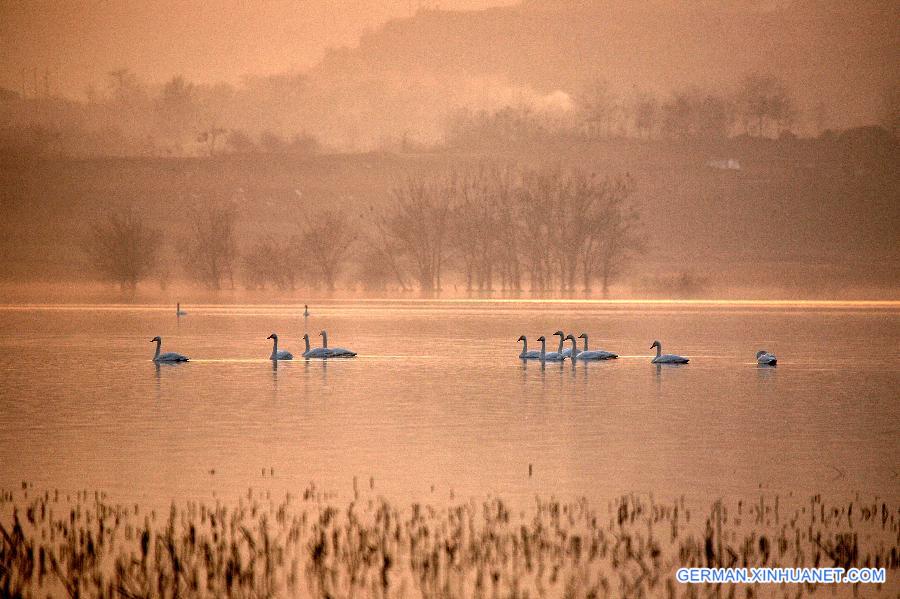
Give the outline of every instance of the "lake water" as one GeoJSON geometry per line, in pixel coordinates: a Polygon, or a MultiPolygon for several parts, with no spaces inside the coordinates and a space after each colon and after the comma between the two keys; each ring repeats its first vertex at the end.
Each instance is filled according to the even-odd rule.
{"type": "Polygon", "coordinates": [[[26,479],[39,489],[102,489],[115,499],[161,505],[193,498],[240,496],[250,487],[298,491],[312,481],[320,488],[351,496],[353,483],[402,500],[497,496],[526,500],[534,496],[607,498],[626,492],[698,498],[744,496],[759,492],[900,498],[900,304],[655,302],[351,301],[314,305],[307,320],[297,306],[182,306],[190,314],[177,320],[172,306],[6,306],[0,310],[0,487],[14,488],[26,479]],[[621,353],[616,361],[579,365],[521,363],[517,336],[550,336],[556,329],[590,333],[591,346],[621,353]],[[314,335],[327,328],[330,345],[348,347],[360,353],[355,360],[269,362],[269,333],[279,332],[281,346],[299,355],[305,330],[314,335]],[[689,366],[659,368],[650,364],[652,340],[661,339],[664,351],[689,356],[689,366]],[[163,336],[163,350],[188,354],[191,363],[156,367],[151,361],[153,335],[163,336]],[[753,355],[762,347],[779,355],[776,368],[758,368],[753,355]]]}

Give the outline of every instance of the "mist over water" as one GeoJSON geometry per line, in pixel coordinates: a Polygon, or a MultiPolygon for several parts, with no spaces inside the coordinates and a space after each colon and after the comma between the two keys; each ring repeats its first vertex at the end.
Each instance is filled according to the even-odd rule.
{"type": "Polygon", "coordinates": [[[0,317],[4,410],[0,422],[1,486],[11,488],[24,479],[43,489],[103,489],[112,497],[165,507],[171,500],[213,496],[232,500],[252,486],[295,491],[311,482],[346,497],[354,478],[401,502],[416,497],[435,501],[492,495],[527,504],[534,495],[607,499],[630,492],[705,501],[719,497],[748,497],[757,492],[840,497],[858,493],[896,499],[896,443],[900,422],[894,395],[899,376],[897,307],[844,304],[795,306],[542,303],[538,304],[436,301],[420,303],[346,302],[316,305],[307,320],[295,306],[191,306],[187,317],[176,319],[168,306],[3,309],[0,317]],[[520,362],[515,338],[525,333],[531,342],[562,327],[572,333],[589,332],[591,347],[619,352],[619,360],[588,364],[520,362]],[[330,345],[350,346],[360,357],[353,360],[269,362],[269,332],[279,333],[279,348],[302,353],[304,331],[315,335],[327,328],[330,345]],[[664,350],[692,358],[686,367],[651,366],[651,340],[662,339],[664,350]],[[152,364],[151,335],[163,336],[163,350],[187,354],[192,362],[173,366],[152,364]],[[758,368],[754,353],[764,347],[780,356],[777,368],[758,368]]]}

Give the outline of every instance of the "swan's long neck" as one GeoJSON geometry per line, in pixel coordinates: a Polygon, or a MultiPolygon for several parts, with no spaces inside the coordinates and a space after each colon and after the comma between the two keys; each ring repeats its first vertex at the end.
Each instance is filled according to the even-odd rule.
{"type": "Polygon", "coordinates": [[[584,339],[584,344],[583,342],[584,349],[583,351],[587,352],[588,350],[588,337],[586,334],[583,339],[584,339]]]}
{"type": "Polygon", "coordinates": [[[157,338],[156,343],[156,348],[154,356],[154,360],[158,358],[160,354],[161,348],[161,340],[157,338]]]}
{"type": "Polygon", "coordinates": [[[309,336],[305,334],[304,338],[305,344],[305,353],[308,353],[310,350],[310,343],[309,336]]]}
{"type": "Polygon", "coordinates": [[[578,352],[577,347],[577,340],[573,337],[572,339],[571,337],[572,347],[572,354],[573,362],[574,364],[574,359],[577,355],[578,352]]]}
{"type": "Polygon", "coordinates": [[[278,339],[276,335],[274,338],[273,336],[273,348],[272,355],[273,357],[277,355],[278,349],[278,339]]]}
{"type": "Polygon", "coordinates": [[[562,353],[563,349],[564,342],[564,338],[563,335],[559,335],[559,341],[557,353],[562,353]]]}
{"type": "Polygon", "coordinates": [[[524,357],[527,353],[527,338],[522,337],[524,338],[522,339],[523,345],[523,349],[520,355],[520,357],[524,357]]]}
{"type": "Polygon", "coordinates": [[[543,339],[541,339],[541,344],[540,357],[541,361],[544,361],[546,357],[546,341],[543,339]]]}
{"type": "Polygon", "coordinates": [[[322,334],[323,342],[323,348],[327,349],[327,333],[326,331],[322,331],[321,336],[322,334]]]}
{"type": "Polygon", "coordinates": [[[661,353],[661,344],[657,344],[656,348],[657,350],[656,357],[660,357],[661,353]]]}

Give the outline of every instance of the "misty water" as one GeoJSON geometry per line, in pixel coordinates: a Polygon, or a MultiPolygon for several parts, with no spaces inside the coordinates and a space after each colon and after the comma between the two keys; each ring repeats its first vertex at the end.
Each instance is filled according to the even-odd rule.
{"type": "Polygon", "coordinates": [[[298,306],[182,306],[190,314],[178,319],[172,305],[8,306],[0,309],[0,488],[15,488],[27,479],[38,489],[102,489],[115,499],[157,505],[209,497],[234,499],[253,487],[296,492],[311,482],[341,496],[352,496],[353,484],[402,501],[498,496],[513,500],[542,496],[608,498],[627,492],[695,498],[740,497],[760,492],[898,498],[897,440],[900,436],[900,307],[895,303],[646,303],[475,301],[347,301],[313,305],[307,320],[298,306]],[[519,361],[517,337],[524,333],[532,342],[559,329],[590,335],[591,347],[620,352],[620,360],[579,365],[519,361]],[[320,343],[319,330],[329,331],[329,344],[358,351],[356,360],[270,362],[268,334],[278,332],[281,347],[300,355],[306,330],[320,343]],[[689,356],[692,363],[682,367],[653,367],[649,345],[660,338],[664,351],[689,356]],[[163,336],[163,350],[188,354],[189,364],[155,366],[151,361],[154,335],[163,336]],[[754,356],[758,348],[775,352],[780,360],[775,368],[757,367],[754,356]]]}

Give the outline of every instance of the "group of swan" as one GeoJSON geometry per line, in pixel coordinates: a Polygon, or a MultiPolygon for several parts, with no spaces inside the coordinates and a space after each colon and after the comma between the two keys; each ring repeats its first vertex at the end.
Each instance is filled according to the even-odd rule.
{"type": "MultiPolygon", "coordinates": [[[[577,342],[573,334],[565,335],[562,331],[558,331],[553,334],[560,337],[558,348],[556,352],[546,352],[546,340],[544,336],[537,338],[541,343],[541,351],[527,349],[527,338],[523,335],[517,339],[524,344],[518,358],[525,360],[539,360],[543,362],[562,362],[567,358],[577,360],[590,361],[605,360],[618,358],[617,354],[608,351],[588,349],[588,336],[585,332],[578,336],[584,339],[584,348],[581,352],[577,348],[577,342]],[[571,348],[563,348],[564,340],[569,340],[573,343],[571,348]]],[[[689,364],[689,358],[674,354],[663,354],[660,341],[655,340],[649,348],[657,350],[656,356],[652,358],[651,363],[656,364],[689,364]]],[[[778,363],[775,354],[761,350],[756,353],[757,364],[764,366],[774,366],[778,363]]]]}
{"type": "Polygon", "coordinates": [[[537,339],[541,342],[541,351],[527,349],[527,338],[523,335],[518,338],[524,345],[519,357],[526,360],[533,359],[544,361],[563,361],[567,358],[575,360],[590,361],[605,360],[618,358],[618,354],[602,350],[589,350],[587,333],[581,333],[578,338],[584,339],[583,350],[578,351],[576,338],[571,334],[566,335],[563,331],[559,330],[553,334],[560,337],[557,352],[546,352],[546,339],[543,335],[537,339]],[[565,340],[569,340],[573,343],[571,348],[563,348],[565,340]]]}
{"type": "MultiPolygon", "coordinates": [[[[309,335],[305,333],[303,337],[307,348],[302,355],[303,358],[351,358],[357,356],[356,352],[341,347],[327,348],[327,334],[324,330],[319,333],[323,339],[323,347],[317,348],[310,348],[309,335]]],[[[156,343],[156,349],[153,359],[154,363],[166,363],[187,362],[190,358],[175,352],[160,353],[162,340],[160,336],[156,336],[150,341],[156,343]]],[[[292,360],[294,355],[287,351],[278,349],[278,336],[275,332],[266,338],[273,340],[273,349],[270,355],[270,360],[292,360]]]]}
{"type": "MultiPolygon", "coordinates": [[[[348,349],[339,347],[328,348],[327,333],[324,329],[320,334],[323,339],[323,347],[311,348],[309,335],[306,332],[303,337],[305,344],[305,350],[302,355],[303,358],[317,358],[321,359],[334,358],[352,358],[358,354],[348,349]]],[[[293,359],[293,355],[289,351],[278,350],[278,335],[273,333],[267,338],[273,340],[273,349],[270,359],[275,360],[289,360],[293,359]]]]}

